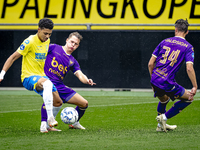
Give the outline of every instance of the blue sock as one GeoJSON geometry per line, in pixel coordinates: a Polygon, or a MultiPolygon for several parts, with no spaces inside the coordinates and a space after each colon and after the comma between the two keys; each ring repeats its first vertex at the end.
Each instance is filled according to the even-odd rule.
{"type": "Polygon", "coordinates": [[[76,109],[79,115],[78,122],[84,114],[86,109],[88,108],[86,107],[87,108],[78,107],[78,106],[74,109],[76,109]]]}
{"type": "Polygon", "coordinates": [[[165,113],[165,114],[167,118],[168,119],[173,117],[179,113],[185,108],[193,102],[189,101],[185,101],[181,100],[177,102],[165,113]]]}
{"type": "Polygon", "coordinates": [[[170,99],[168,99],[167,102],[161,102],[159,101],[157,108],[158,115],[162,114],[166,112],[166,106],[170,99]]]}

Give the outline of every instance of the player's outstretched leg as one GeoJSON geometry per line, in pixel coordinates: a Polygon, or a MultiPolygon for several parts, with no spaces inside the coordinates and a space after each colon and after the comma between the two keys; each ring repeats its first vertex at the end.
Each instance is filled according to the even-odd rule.
{"type": "Polygon", "coordinates": [[[192,103],[192,101],[186,100],[179,100],[181,101],[177,101],[165,114],[166,118],[169,119],[173,117],[179,113],[188,106],[192,103]]]}

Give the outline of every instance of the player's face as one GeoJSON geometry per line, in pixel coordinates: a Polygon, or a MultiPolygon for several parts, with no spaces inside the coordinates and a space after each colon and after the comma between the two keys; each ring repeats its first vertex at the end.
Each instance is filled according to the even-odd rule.
{"type": "Polygon", "coordinates": [[[76,36],[72,36],[72,37],[67,39],[66,42],[67,49],[68,53],[71,53],[77,49],[79,45],[80,41],[76,36]]]}
{"type": "Polygon", "coordinates": [[[45,29],[38,28],[38,36],[42,43],[43,42],[44,42],[48,40],[48,39],[51,35],[52,34],[52,30],[50,29],[43,28],[45,29]]]}

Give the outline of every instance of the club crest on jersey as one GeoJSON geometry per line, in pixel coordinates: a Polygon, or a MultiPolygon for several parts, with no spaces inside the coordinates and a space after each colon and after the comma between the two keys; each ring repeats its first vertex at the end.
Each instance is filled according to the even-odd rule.
{"type": "Polygon", "coordinates": [[[70,66],[74,65],[73,64],[73,61],[70,60],[69,65],[70,66]]]}
{"type": "Polygon", "coordinates": [[[21,43],[20,50],[24,50],[25,46],[26,45],[22,44],[21,43]]]}
{"type": "Polygon", "coordinates": [[[36,81],[37,78],[35,77],[34,76],[33,81],[36,81]]]}

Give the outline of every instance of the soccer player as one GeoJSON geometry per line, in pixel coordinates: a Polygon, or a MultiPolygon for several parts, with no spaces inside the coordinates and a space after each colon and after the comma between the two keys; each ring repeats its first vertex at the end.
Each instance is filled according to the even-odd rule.
{"type": "Polygon", "coordinates": [[[23,56],[22,61],[21,80],[23,84],[24,87],[28,90],[32,90],[42,96],[46,107],[48,119],[49,130],[54,129],[53,127],[58,125],[58,122],[54,119],[53,114],[53,106],[58,107],[62,104],[62,100],[61,100],[55,87],[45,74],[44,71],[44,66],[49,46],[50,41],[49,37],[51,36],[54,24],[53,24],[52,20],[45,18],[44,18],[39,21],[38,26],[38,30],[36,34],[35,35],[31,35],[26,39],[23,42],[20,46],[6,61],[0,74],[0,82],[3,80],[4,76],[7,71],[17,59],[23,56]]]}
{"type": "MultiPolygon", "coordinates": [[[[88,106],[88,101],[81,96],[72,89],[66,86],[63,82],[63,80],[66,74],[71,70],[74,74],[82,83],[91,85],[92,86],[97,84],[95,83],[94,83],[92,79],[88,79],[86,75],[82,73],[79,64],[75,58],[71,55],[79,46],[81,39],[82,41],[82,36],[77,32],[73,32],[67,37],[65,46],[61,46],[56,44],[50,44],[49,49],[44,68],[45,73],[51,81],[56,87],[60,96],[64,103],[74,104],[78,106],[74,109],[76,109],[79,115],[78,121],[71,125],[69,125],[69,128],[80,129],[85,129],[79,122],[79,121],[84,114],[88,106]]],[[[41,108],[41,123],[40,130],[42,131],[46,130],[47,126],[46,121],[46,112],[44,103],[41,108]]],[[[57,113],[53,116],[55,117],[57,113]]]]}
{"type": "Polygon", "coordinates": [[[175,36],[163,40],[155,49],[149,61],[148,65],[149,71],[151,78],[151,83],[154,93],[154,97],[158,97],[160,101],[157,107],[158,115],[156,118],[158,122],[157,131],[162,131],[167,132],[167,130],[172,130],[176,128],[176,125],[172,126],[166,124],[167,119],[169,119],[173,117],[179,113],[185,108],[192,103],[194,95],[196,94],[197,88],[197,84],[195,72],[193,67],[194,59],[194,51],[193,47],[190,43],[185,40],[185,37],[188,33],[188,27],[189,25],[187,20],[180,19],[175,22],[175,36]],[[186,68],[188,76],[193,86],[191,90],[192,91],[188,91],[183,87],[176,82],[175,79],[176,74],[185,60],[186,64],[186,68]],[[180,99],[166,112],[166,106],[170,99],[173,101],[176,99],[180,99]]]}

